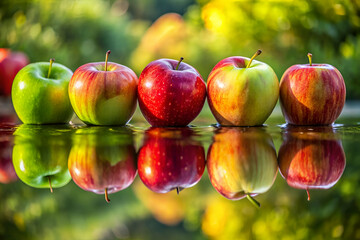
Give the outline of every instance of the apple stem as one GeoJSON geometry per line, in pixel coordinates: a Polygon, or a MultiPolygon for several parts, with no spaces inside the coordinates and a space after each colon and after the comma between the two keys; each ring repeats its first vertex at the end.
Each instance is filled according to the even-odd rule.
{"type": "Polygon", "coordinates": [[[109,49],[106,53],[105,64],[105,71],[107,71],[107,67],[108,59],[109,55],[111,52],[109,49]]]}
{"type": "Polygon", "coordinates": [[[181,191],[179,187],[176,187],[177,194],[179,195],[180,191],[181,191]]]}
{"type": "Polygon", "coordinates": [[[178,70],[179,66],[180,66],[180,64],[184,59],[185,58],[181,57],[177,65],[175,70],[178,70]]]}
{"type": "Polygon", "coordinates": [[[52,192],[53,194],[53,188],[52,187],[51,180],[50,176],[47,176],[49,184],[51,194],[52,192]]]}
{"type": "Polygon", "coordinates": [[[309,61],[309,65],[312,66],[312,54],[310,53],[307,54],[309,61]]]}
{"type": "Polygon", "coordinates": [[[49,78],[51,73],[52,67],[52,65],[55,60],[56,59],[52,58],[51,57],[50,62],[48,73],[47,78],[49,78]]]}
{"type": "Polygon", "coordinates": [[[258,49],[256,53],[252,56],[246,67],[247,68],[249,68],[252,62],[256,57],[262,53],[262,50],[258,49]]]}
{"type": "Polygon", "coordinates": [[[250,194],[247,194],[246,196],[249,201],[257,208],[260,208],[260,203],[253,198],[250,194]]]}
{"type": "Polygon", "coordinates": [[[108,202],[109,204],[110,200],[108,197],[108,190],[109,189],[105,188],[105,198],[106,202],[108,202]]]}
{"type": "Polygon", "coordinates": [[[306,190],[308,198],[307,199],[309,202],[310,200],[310,195],[308,187],[306,190]]]}

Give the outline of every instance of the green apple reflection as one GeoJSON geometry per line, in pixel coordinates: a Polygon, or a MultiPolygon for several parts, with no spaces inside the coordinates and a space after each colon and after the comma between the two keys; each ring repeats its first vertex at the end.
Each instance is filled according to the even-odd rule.
{"type": "Polygon", "coordinates": [[[53,125],[29,125],[23,124],[14,132],[15,140],[13,151],[13,163],[15,171],[20,180],[31,187],[38,188],[50,188],[52,193],[53,189],[65,186],[71,179],[67,166],[68,155],[69,155],[71,144],[71,133],[72,129],[68,126],[64,125],[59,126],[53,125]]]}

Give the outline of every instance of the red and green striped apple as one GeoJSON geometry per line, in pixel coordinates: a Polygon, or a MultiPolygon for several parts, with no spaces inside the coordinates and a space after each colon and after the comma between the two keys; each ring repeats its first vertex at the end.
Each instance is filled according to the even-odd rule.
{"type": "Polygon", "coordinates": [[[137,89],[138,79],[135,73],[129,68],[120,64],[107,61],[110,50],[106,54],[106,58],[105,62],[100,62],[90,63],[80,66],[74,73],[69,84],[69,95],[72,107],[79,118],[85,123],[91,125],[125,125],[131,118],[135,110],[137,101],[137,89]]]}
{"type": "Polygon", "coordinates": [[[334,123],[340,114],[345,103],[346,91],[344,80],[340,72],[334,67],[328,64],[312,64],[312,55],[308,54],[309,60],[309,64],[302,64],[294,65],[287,69],[283,75],[280,84],[280,103],[283,114],[287,123],[295,125],[328,125],[334,123]]]}
{"type": "Polygon", "coordinates": [[[259,49],[251,59],[244,57],[231,57],[221,60],[213,69],[209,75],[207,85],[208,101],[210,108],[218,123],[224,126],[251,126],[262,125],[272,112],[278,99],[279,91],[279,85],[277,76],[271,67],[266,64],[253,59],[261,53],[259,49]]]}

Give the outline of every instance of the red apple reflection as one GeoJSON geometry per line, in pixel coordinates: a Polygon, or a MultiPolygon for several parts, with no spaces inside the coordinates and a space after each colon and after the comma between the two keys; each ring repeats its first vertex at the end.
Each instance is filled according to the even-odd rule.
{"type": "Polygon", "coordinates": [[[4,183],[5,184],[16,181],[18,178],[15,171],[12,161],[12,150],[13,144],[12,133],[15,131],[12,129],[7,130],[9,131],[3,131],[1,135],[0,136],[0,183],[4,183]]]}
{"type": "Polygon", "coordinates": [[[295,188],[307,190],[309,201],[310,199],[309,189],[328,189],[335,185],[340,178],[345,168],[345,155],[340,141],[334,132],[332,127],[319,127],[310,129],[305,127],[289,127],[284,134],[284,141],[280,148],[279,153],[278,160],[281,174],[290,186],[295,188]]]}
{"type": "Polygon", "coordinates": [[[225,127],[220,129],[215,133],[214,140],[208,151],[207,162],[207,166],[210,180],[215,189],[226,198],[233,200],[238,200],[246,197],[257,206],[261,206],[253,197],[269,190],[273,184],[277,174],[277,161],[275,149],[270,135],[265,132],[263,128],[247,128],[225,127]]]}
{"type": "Polygon", "coordinates": [[[145,134],[145,140],[143,145],[139,152],[138,159],[138,169],[140,178],[145,185],[151,190],[158,193],[165,193],[170,191],[176,189],[178,193],[183,189],[193,186],[200,180],[205,168],[205,156],[204,149],[201,143],[197,141],[193,138],[193,130],[189,128],[150,128],[145,134]]]}
{"type": "Polygon", "coordinates": [[[69,170],[73,180],[82,189],[99,194],[105,194],[105,200],[109,202],[108,194],[117,192],[130,186],[134,180],[137,171],[136,166],[136,152],[133,143],[133,139],[130,130],[125,127],[112,128],[102,127],[88,127],[77,130],[74,138],[74,142],[70,154],[68,164],[69,170]]]}

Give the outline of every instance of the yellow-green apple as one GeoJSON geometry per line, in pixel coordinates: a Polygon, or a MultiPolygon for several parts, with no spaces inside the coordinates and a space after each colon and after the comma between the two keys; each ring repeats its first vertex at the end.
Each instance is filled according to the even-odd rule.
{"type": "Polygon", "coordinates": [[[309,130],[304,127],[289,127],[283,135],[284,140],[280,148],[278,158],[280,173],[291,187],[307,190],[308,200],[310,199],[309,189],[328,189],[335,185],[340,178],[345,168],[346,161],[345,158],[345,154],[339,138],[334,131],[332,127],[325,127],[309,130]]]}
{"type": "Polygon", "coordinates": [[[211,110],[218,123],[224,126],[253,126],[262,125],[271,114],[277,102],[279,94],[279,84],[277,76],[271,67],[264,63],[253,59],[261,53],[261,50],[258,50],[251,59],[239,56],[226,58],[217,63],[210,73],[208,78],[207,85],[208,102],[211,110]]]}
{"type": "Polygon", "coordinates": [[[309,64],[302,64],[294,65],[287,69],[283,75],[280,82],[280,103],[283,114],[287,123],[295,125],[328,125],[333,123],[339,116],[345,103],[346,91],[344,80],[340,72],[334,67],[328,64],[312,64],[312,56],[309,52],[309,64]]]}
{"type": "Polygon", "coordinates": [[[97,194],[105,194],[105,200],[109,202],[108,194],[117,192],[130,186],[133,181],[137,173],[136,162],[136,152],[134,147],[132,134],[130,130],[124,127],[121,127],[117,129],[104,127],[87,127],[82,129],[78,129],[73,137],[74,141],[68,160],[68,167],[73,180],[79,187],[87,191],[93,192],[97,194]]]}
{"type": "Polygon", "coordinates": [[[91,125],[125,125],[131,118],[135,110],[137,102],[137,89],[138,79],[135,73],[129,68],[120,64],[112,62],[108,62],[108,57],[111,52],[107,50],[105,62],[98,62],[90,63],[80,66],[74,73],[69,84],[69,95],[72,107],[79,118],[85,123],[91,125]]]}
{"type": "Polygon", "coordinates": [[[151,190],[158,193],[165,193],[175,189],[179,193],[182,189],[194,186],[202,177],[205,167],[205,156],[204,149],[201,143],[193,138],[193,130],[189,128],[150,128],[145,134],[145,140],[143,145],[139,151],[138,158],[138,166],[139,176],[143,183],[151,190]]]}
{"type": "Polygon", "coordinates": [[[11,94],[11,89],[13,81],[15,77],[19,70],[26,66],[29,62],[28,57],[22,52],[14,52],[9,49],[4,48],[0,48],[0,95],[10,96],[11,94]]]}
{"type": "Polygon", "coordinates": [[[14,145],[12,154],[13,164],[17,175],[21,181],[30,186],[36,188],[50,188],[51,192],[56,188],[63,187],[72,180],[67,167],[67,161],[71,145],[71,134],[72,130],[69,126],[63,125],[29,125],[23,124],[14,132],[14,145]]]}
{"type": "Polygon", "coordinates": [[[68,85],[73,72],[63,65],[57,63],[53,63],[54,59],[50,59],[50,63],[43,62],[33,63],[26,66],[18,72],[14,80],[11,93],[13,105],[18,116],[21,121],[26,124],[57,124],[68,123],[73,115],[73,111],[70,102],[68,94],[68,85]]]}
{"type": "Polygon", "coordinates": [[[238,200],[246,197],[257,206],[261,206],[253,197],[269,190],[273,184],[276,177],[278,168],[276,152],[270,135],[260,128],[246,128],[226,127],[218,129],[215,134],[213,142],[208,150],[207,161],[207,167],[210,180],[215,189],[226,198],[233,200],[238,200]]]}
{"type": "Polygon", "coordinates": [[[148,64],[142,72],[139,78],[138,92],[139,100],[139,105],[142,113],[148,122],[153,126],[187,126],[200,112],[204,104],[206,96],[206,85],[201,76],[195,68],[186,63],[182,62],[183,58],[179,61],[168,59],[159,59],[148,64]]]}

